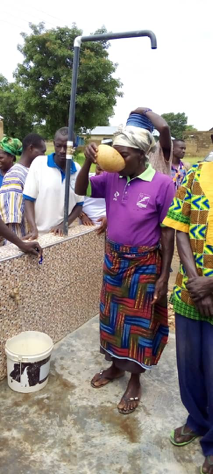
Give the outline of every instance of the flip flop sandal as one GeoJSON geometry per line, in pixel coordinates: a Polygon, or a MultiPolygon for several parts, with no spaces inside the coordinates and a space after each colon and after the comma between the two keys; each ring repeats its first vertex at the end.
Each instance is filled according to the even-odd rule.
{"type": "MultiPolygon", "coordinates": [[[[210,457],[212,456],[207,456],[206,458],[208,462],[209,466],[213,466],[213,461],[210,460],[210,457]]],[[[200,474],[206,474],[208,473],[204,473],[203,470],[203,466],[201,466],[200,470],[200,474]]]]}
{"type": "Polygon", "coordinates": [[[189,444],[195,440],[199,435],[192,432],[191,433],[186,433],[185,434],[184,429],[186,425],[184,425],[181,430],[180,434],[177,436],[180,437],[191,436],[191,439],[189,441],[181,442],[176,442],[175,439],[175,430],[172,430],[171,434],[170,435],[170,441],[173,445],[181,447],[189,444]]]}
{"type": "Polygon", "coordinates": [[[95,382],[99,382],[100,380],[104,381],[104,380],[106,381],[101,384],[97,386],[93,381],[95,377],[95,375],[91,381],[91,386],[94,388],[98,389],[106,385],[111,382],[112,382],[116,379],[118,379],[124,376],[124,374],[121,375],[117,377],[111,378],[105,376],[104,375],[102,379],[102,377],[104,370],[102,370],[99,372],[100,378],[96,380],[95,381],[95,382]]]}
{"type": "MultiPolygon", "coordinates": [[[[118,408],[119,413],[125,415],[130,414],[134,412],[138,406],[138,405],[132,409],[128,410],[120,409],[118,408]]],[[[129,398],[124,398],[124,399],[127,403],[133,401],[138,401],[139,403],[140,399],[139,397],[131,397],[129,398]]]]}

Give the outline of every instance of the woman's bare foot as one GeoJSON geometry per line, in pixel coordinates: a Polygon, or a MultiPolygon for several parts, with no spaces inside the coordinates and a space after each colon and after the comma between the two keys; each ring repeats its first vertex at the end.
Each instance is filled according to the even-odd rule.
{"type": "Polygon", "coordinates": [[[138,406],[141,396],[140,374],[132,374],[125,392],[121,399],[121,400],[117,407],[120,414],[129,414],[133,412],[138,406]]]}
{"type": "Polygon", "coordinates": [[[211,456],[207,456],[203,465],[201,469],[201,473],[204,474],[213,474],[213,455],[211,456]]]}
{"type": "Polygon", "coordinates": [[[93,388],[99,388],[103,386],[104,386],[110,382],[111,382],[116,379],[120,378],[124,376],[125,372],[117,368],[116,367],[113,363],[108,369],[101,371],[95,375],[91,381],[91,384],[93,388]]]}

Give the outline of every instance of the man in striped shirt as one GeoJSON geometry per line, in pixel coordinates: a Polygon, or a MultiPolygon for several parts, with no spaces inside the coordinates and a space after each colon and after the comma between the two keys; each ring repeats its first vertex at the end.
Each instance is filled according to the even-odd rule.
{"type": "Polygon", "coordinates": [[[27,223],[24,217],[24,207],[23,190],[26,179],[31,163],[37,156],[46,154],[46,146],[44,141],[40,135],[32,133],[23,138],[23,151],[19,163],[17,163],[5,174],[0,192],[0,216],[4,223],[7,224],[8,228],[14,232],[21,238],[28,233],[27,223]]]}

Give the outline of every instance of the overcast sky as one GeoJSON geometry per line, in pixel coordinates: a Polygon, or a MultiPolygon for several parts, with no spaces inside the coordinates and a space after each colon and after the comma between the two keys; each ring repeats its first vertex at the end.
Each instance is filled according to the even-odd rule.
{"type": "Polygon", "coordinates": [[[212,62],[213,34],[212,18],[213,14],[213,0],[132,0],[128,2],[124,0],[108,0],[104,2],[100,0],[80,0],[76,2],[68,0],[61,0],[57,2],[50,0],[2,0],[0,14],[0,44],[1,50],[0,73],[10,80],[18,62],[22,62],[22,56],[17,50],[17,44],[21,42],[20,31],[29,32],[28,23],[44,21],[48,29],[58,26],[71,26],[73,22],[87,34],[92,33],[103,25],[110,31],[115,32],[148,29],[152,30],[157,36],[158,50],[151,50],[149,38],[122,40],[112,40],[109,51],[110,59],[119,64],[116,74],[122,81],[124,97],[118,100],[114,115],[110,120],[111,125],[118,125],[125,122],[130,111],[137,106],[143,106],[151,108],[158,113],[175,112],[185,112],[188,117],[188,123],[193,125],[200,130],[207,130],[213,127],[212,100],[213,67],[212,62]]]}

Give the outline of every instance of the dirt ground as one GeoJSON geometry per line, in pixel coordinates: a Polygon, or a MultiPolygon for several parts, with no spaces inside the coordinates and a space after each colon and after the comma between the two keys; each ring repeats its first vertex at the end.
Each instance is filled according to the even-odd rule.
{"type": "MultiPolygon", "coordinates": [[[[176,277],[179,267],[179,258],[178,253],[176,247],[175,250],[172,262],[172,270],[173,270],[170,275],[169,283],[168,300],[169,301],[171,293],[173,289],[175,282],[176,277]]],[[[175,330],[175,321],[173,307],[168,301],[169,324],[170,328],[174,330],[175,330]]]]}

